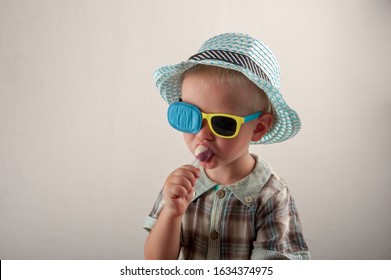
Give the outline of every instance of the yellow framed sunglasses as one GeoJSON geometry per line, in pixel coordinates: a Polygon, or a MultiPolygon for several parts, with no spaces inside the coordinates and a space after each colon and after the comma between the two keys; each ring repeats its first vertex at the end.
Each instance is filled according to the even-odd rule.
{"type": "Polygon", "coordinates": [[[201,131],[203,120],[206,119],[210,129],[216,136],[227,139],[235,138],[238,134],[242,125],[242,124],[258,118],[263,112],[259,112],[243,117],[229,114],[215,113],[208,114],[203,112],[197,107],[191,104],[183,102],[174,102],[169,106],[167,115],[169,124],[174,128],[185,133],[195,134],[201,131]]]}

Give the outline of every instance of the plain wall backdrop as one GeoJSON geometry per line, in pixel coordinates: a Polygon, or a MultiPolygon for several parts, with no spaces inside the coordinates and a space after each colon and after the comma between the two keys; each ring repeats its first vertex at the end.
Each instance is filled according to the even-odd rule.
{"type": "Polygon", "coordinates": [[[152,73],[158,66],[180,62],[194,54],[205,40],[220,33],[229,32],[247,33],[264,41],[273,51],[280,63],[283,95],[288,104],[299,112],[303,125],[302,131],[292,140],[278,144],[251,147],[251,151],[266,159],[278,174],[287,180],[299,210],[305,234],[313,259],[391,259],[391,174],[390,122],[391,116],[390,75],[391,71],[391,1],[387,0],[267,0],[198,0],[127,0],[110,1],[0,0],[0,259],[142,259],[146,233],[139,224],[149,213],[167,175],[179,166],[193,160],[180,134],[169,127],[165,117],[167,106],[155,87],[152,73]]]}

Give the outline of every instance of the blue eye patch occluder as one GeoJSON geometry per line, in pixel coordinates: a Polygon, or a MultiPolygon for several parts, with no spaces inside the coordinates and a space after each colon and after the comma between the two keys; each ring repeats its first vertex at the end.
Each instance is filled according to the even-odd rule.
{"type": "Polygon", "coordinates": [[[199,108],[193,105],[187,103],[179,102],[174,102],[169,106],[167,114],[169,124],[175,129],[185,133],[196,134],[201,130],[202,126],[202,114],[199,108]]]}

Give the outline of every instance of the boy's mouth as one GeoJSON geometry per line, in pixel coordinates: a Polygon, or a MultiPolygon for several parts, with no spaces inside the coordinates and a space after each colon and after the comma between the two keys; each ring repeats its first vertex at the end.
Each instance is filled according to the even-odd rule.
{"type": "Polygon", "coordinates": [[[196,158],[197,159],[202,162],[210,162],[212,159],[214,155],[212,151],[210,149],[203,145],[200,145],[195,149],[194,154],[196,158]]]}

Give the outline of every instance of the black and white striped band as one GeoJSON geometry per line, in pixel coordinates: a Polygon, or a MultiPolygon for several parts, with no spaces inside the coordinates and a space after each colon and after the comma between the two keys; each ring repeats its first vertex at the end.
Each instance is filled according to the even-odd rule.
{"type": "Polygon", "coordinates": [[[245,68],[249,70],[255,74],[262,79],[267,81],[267,82],[271,83],[269,78],[259,66],[249,57],[245,55],[233,52],[220,50],[209,50],[194,55],[189,58],[189,60],[195,60],[199,61],[206,60],[210,59],[223,61],[231,63],[245,68]]]}

